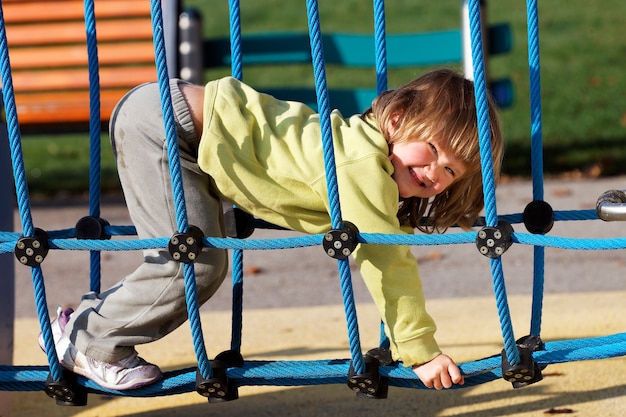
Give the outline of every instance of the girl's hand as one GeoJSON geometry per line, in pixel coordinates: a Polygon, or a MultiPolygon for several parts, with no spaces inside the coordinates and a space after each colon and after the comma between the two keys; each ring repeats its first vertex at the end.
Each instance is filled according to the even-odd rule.
{"type": "Polygon", "coordinates": [[[414,365],[412,368],[414,372],[425,385],[426,387],[440,390],[444,388],[450,388],[454,384],[464,384],[464,378],[455,362],[451,358],[444,354],[440,354],[429,362],[419,365],[414,365]]]}

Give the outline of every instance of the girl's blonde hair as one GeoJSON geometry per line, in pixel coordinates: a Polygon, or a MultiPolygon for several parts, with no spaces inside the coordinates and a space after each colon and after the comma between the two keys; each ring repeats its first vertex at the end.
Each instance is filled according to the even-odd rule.
{"type": "MultiPolygon", "coordinates": [[[[484,205],[478,132],[478,123],[473,82],[452,70],[446,69],[439,69],[427,73],[400,88],[382,93],[375,100],[372,106],[364,115],[373,114],[381,131],[391,146],[396,143],[411,141],[435,141],[465,163],[466,171],[462,177],[456,180],[443,192],[431,199],[411,197],[401,199],[398,217],[402,224],[408,224],[426,233],[441,232],[455,224],[467,230],[473,225],[484,205]],[[393,120],[395,130],[390,138],[389,127],[393,120]]],[[[502,137],[495,102],[488,96],[488,107],[491,135],[491,146],[493,159],[494,177],[499,178],[503,153],[502,137]]]]}

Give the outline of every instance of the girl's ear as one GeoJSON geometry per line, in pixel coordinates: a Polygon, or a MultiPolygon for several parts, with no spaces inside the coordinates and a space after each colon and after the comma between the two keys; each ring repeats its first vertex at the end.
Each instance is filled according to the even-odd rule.
{"type": "Polygon", "coordinates": [[[389,120],[387,128],[388,134],[390,138],[392,138],[396,132],[397,128],[398,122],[402,114],[402,110],[398,110],[392,114],[389,120]]]}

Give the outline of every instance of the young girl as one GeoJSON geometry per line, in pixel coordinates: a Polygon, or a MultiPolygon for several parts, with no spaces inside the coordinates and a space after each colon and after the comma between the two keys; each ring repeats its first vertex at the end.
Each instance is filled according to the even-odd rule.
{"type": "MultiPolygon", "coordinates": [[[[381,94],[364,114],[345,118],[337,110],[331,115],[342,219],[351,222],[363,233],[412,233],[415,228],[427,233],[444,231],[455,223],[469,229],[483,205],[478,136],[473,83],[449,69],[431,71],[400,88],[381,94]]],[[[221,200],[228,200],[256,217],[290,229],[315,234],[328,232],[330,222],[319,115],[301,103],[282,101],[259,93],[234,78],[224,78],[200,87],[172,79],[170,85],[178,137],[189,224],[199,227],[205,236],[224,236],[221,200]]],[[[182,265],[172,259],[167,249],[144,250],[144,263],[107,292],[85,294],[75,312],[65,310],[52,325],[61,365],[110,389],[133,389],[161,379],[160,369],[138,357],[134,345],[159,340],[187,320],[182,265]]],[[[427,313],[415,258],[407,246],[360,244],[352,254],[385,324],[394,358],[411,367],[426,387],[441,389],[465,382],[453,360],[441,352],[434,338],[435,324],[427,313]]],[[[172,236],[176,226],[158,86],[153,83],[136,87],[121,100],[111,118],[110,133],[119,172],[130,215],[140,238],[172,236]]],[[[227,251],[205,247],[195,261],[199,303],[204,303],[216,292],[227,272],[227,251]]],[[[489,101],[494,172],[499,175],[502,153],[502,141],[495,105],[489,101]]]]}

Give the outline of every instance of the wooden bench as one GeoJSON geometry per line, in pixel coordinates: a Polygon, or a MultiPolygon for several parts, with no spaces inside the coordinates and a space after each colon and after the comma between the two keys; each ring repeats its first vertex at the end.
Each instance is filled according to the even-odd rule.
{"type": "MultiPolygon", "coordinates": [[[[89,120],[89,83],[86,32],[84,20],[84,2],[80,0],[35,1],[31,0],[3,0],[2,5],[5,23],[19,123],[22,128],[47,131],[74,126],[83,128],[89,120]]],[[[101,121],[106,122],[118,100],[131,88],[144,82],[157,81],[149,0],[96,0],[95,7],[101,94],[101,121]]]]}

